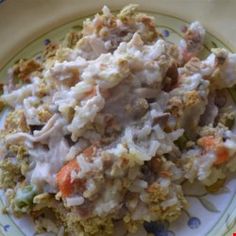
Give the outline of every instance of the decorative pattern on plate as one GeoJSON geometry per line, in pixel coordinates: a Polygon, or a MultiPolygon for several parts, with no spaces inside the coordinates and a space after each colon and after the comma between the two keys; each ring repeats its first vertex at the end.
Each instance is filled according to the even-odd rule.
{"type": "MultiPolygon", "coordinates": [[[[153,222],[144,225],[147,231],[157,236],[214,236],[224,236],[233,235],[233,232],[236,232],[236,179],[232,177],[227,182],[224,187],[217,191],[221,186],[218,186],[218,189],[210,190],[206,190],[194,185],[194,189],[186,186],[187,190],[191,189],[191,192],[186,191],[185,195],[188,199],[191,207],[183,213],[182,217],[173,224],[170,225],[166,222],[153,222]]],[[[27,58],[31,57],[40,58],[40,53],[47,44],[63,40],[63,37],[67,32],[81,29],[81,25],[84,19],[77,19],[43,35],[30,43],[9,60],[7,64],[0,68],[0,78],[5,78],[8,68],[21,58],[27,58]]],[[[159,13],[156,13],[148,12],[155,17],[158,26],[164,37],[173,42],[179,41],[183,33],[186,29],[187,22],[175,17],[159,13]]],[[[30,224],[27,219],[19,220],[7,215],[0,214],[0,236],[29,236],[36,235],[33,230],[32,223],[30,224]]],[[[209,52],[210,48],[217,47],[226,47],[223,42],[216,38],[212,34],[208,33],[201,57],[205,57],[209,52]]],[[[234,88],[229,91],[234,102],[236,103],[236,88],[234,88]]],[[[0,202],[0,208],[3,208],[3,198],[0,202]]],[[[0,0],[1,4],[4,0],[0,0]]]]}

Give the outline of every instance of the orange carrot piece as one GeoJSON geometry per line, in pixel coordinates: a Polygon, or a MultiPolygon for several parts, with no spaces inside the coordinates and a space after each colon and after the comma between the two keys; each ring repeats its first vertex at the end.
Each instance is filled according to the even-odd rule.
{"type": "Polygon", "coordinates": [[[215,162],[214,161],[214,165],[220,165],[228,161],[229,159],[229,152],[227,148],[223,146],[218,146],[216,150],[216,156],[217,158],[215,162]]]}
{"type": "Polygon", "coordinates": [[[215,151],[216,155],[216,159],[214,163],[214,165],[220,165],[228,161],[229,159],[229,153],[228,149],[221,144],[219,138],[212,136],[207,136],[203,137],[198,140],[198,144],[207,151],[211,151],[209,150],[215,151]]]}
{"type": "Polygon", "coordinates": [[[84,156],[88,158],[90,158],[95,154],[96,150],[96,146],[92,145],[90,146],[83,151],[84,156]]]}
{"type": "Polygon", "coordinates": [[[74,171],[79,171],[80,169],[79,165],[75,159],[73,160],[72,160],[62,167],[60,171],[57,173],[56,177],[56,181],[59,189],[64,197],[68,197],[73,191],[73,181],[71,181],[71,171],[76,170],[74,171]]]}
{"type": "Polygon", "coordinates": [[[166,170],[164,170],[160,172],[160,176],[163,177],[167,177],[168,178],[172,176],[171,172],[166,170]]]}
{"type": "Polygon", "coordinates": [[[204,137],[203,137],[198,140],[198,144],[206,150],[213,150],[215,148],[215,144],[216,145],[218,140],[213,136],[206,136],[204,137]]]}

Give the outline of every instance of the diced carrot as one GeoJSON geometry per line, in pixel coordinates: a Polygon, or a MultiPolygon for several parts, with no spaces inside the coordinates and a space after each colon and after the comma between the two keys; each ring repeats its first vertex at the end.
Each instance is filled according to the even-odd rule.
{"type": "Polygon", "coordinates": [[[215,162],[214,161],[214,165],[220,165],[228,161],[229,159],[229,152],[227,148],[223,146],[218,146],[216,149],[216,158],[217,158],[215,162]]]}
{"type": "Polygon", "coordinates": [[[215,151],[216,156],[216,160],[214,163],[214,165],[220,165],[228,161],[229,157],[229,152],[227,148],[223,146],[219,139],[219,138],[212,136],[207,136],[203,137],[198,140],[198,144],[202,147],[207,151],[215,151]]]}
{"type": "Polygon", "coordinates": [[[62,196],[67,197],[73,192],[73,182],[71,179],[71,173],[73,170],[77,171],[81,170],[80,169],[79,165],[75,159],[73,160],[72,160],[62,167],[60,171],[58,172],[56,176],[56,180],[58,187],[62,194],[62,196]]]}
{"type": "Polygon", "coordinates": [[[206,150],[213,150],[218,142],[218,140],[213,136],[206,136],[204,137],[203,137],[198,140],[198,144],[206,150]]]}
{"type": "Polygon", "coordinates": [[[228,161],[229,159],[229,152],[227,148],[223,146],[223,141],[222,143],[219,137],[210,136],[206,136],[201,138],[198,140],[198,145],[200,145],[206,151],[214,151],[216,156],[216,161],[215,159],[214,165],[220,165],[228,161]]]}
{"type": "Polygon", "coordinates": [[[84,156],[88,158],[90,158],[95,154],[96,150],[96,146],[92,145],[90,146],[83,151],[84,156]]]}
{"type": "Polygon", "coordinates": [[[160,172],[160,176],[163,177],[167,177],[168,178],[172,176],[171,172],[167,171],[168,170],[164,170],[160,172]]]}

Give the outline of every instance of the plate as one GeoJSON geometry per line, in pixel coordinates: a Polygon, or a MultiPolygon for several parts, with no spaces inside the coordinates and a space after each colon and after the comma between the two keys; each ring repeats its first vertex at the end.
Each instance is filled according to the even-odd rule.
{"type": "MultiPolygon", "coordinates": [[[[16,1],[4,0],[0,0],[0,22],[5,16],[5,23],[0,23],[0,28],[3,36],[3,44],[0,44],[0,49],[2,53],[0,57],[0,79],[6,78],[7,69],[20,58],[39,57],[42,50],[48,43],[61,41],[67,32],[81,29],[81,26],[84,19],[93,15],[103,5],[94,1],[89,1],[85,3],[81,1],[51,1],[48,3],[38,0],[33,1],[27,0],[16,1]],[[8,15],[17,9],[17,13],[12,18],[8,15]],[[45,12],[39,11],[45,8],[45,12]],[[16,21],[20,17],[22,21],[16,21]],[[25,20],[31,18],[31,22],[25,20]],[[61,10],[55,14],[57,9],[61,10]],[[22,25],[19,30],[19,23],[22,25]],[[55,13],[54,18],[51,15],[55,13]],[[11,35],[14,31],[14,37],[11,35]]],[[[235,176],[231,176],[225,185],[217,194],[211,194],[197,186],[193,188],[185,185],[185,194],[189,201],[191,206],[186,212],[185,210],[179,220],[172,224],[164,222],[159,222],[156,226],[157,235],[164,236],[231,236],[236,230],[236,181],[235,176]]],[[[196,4],[196,2],[183,0],[178,2],[166,0],[168,1],[150,1],[150,7],[145,6],[141,7],[147,13],[154,16],[159,29],[167,40],[174,42],[178,42],[181,38],[188,21],[198,19],[209,29],[207,35],[202,57],[206,56],[212,47],[225,47],[232,51],[236,45],[236,35],[232,36],[230,30],[217,30],[213,23],[215,17],[215,11],[209,18],[209,23],[204,20],[207,12],[199,14],[199,18],[196,12],[197,8],[206,11],[204,7],[213,9],[217,12],[221,4],[219,1],[210,1],[196,4]],[[185,13],[185,17],[179,17],[180,12],[179,8],[181,5],[182,9],[189,10],[185,13]],[[227,31],[223,38],[221,34],[227,31]],[[192,18],[189,11],[193,13],[192,18]],[[231,40],[235,38],[235,43],[231,40]],[[176,7],[176,13],[173,12],[176,7]],[[188,18],[187,22],[184,18],[188,18]]],[[[29,218],[17,219],[11,216],[0,214],[0,235],[17,236],[29,236],[36,235],[34,231],[32,222],[29,218]]],[[[0,208],[4,207],[4,199],[2,191],[0,194],[0,208]]],[[[113,3],[109,2],[108,6],[115,10],[121,7],[113,3]]],[[[236,7],[236,2],[230,1],[225,1],[227,6],[236,7]]],[[[226,26],[233,19],[228,16],[225,22],[226,26]]],[[[230,99],[236,102],[236,97],[232,96],[230,99]]],[[[219,26],[219,22],[215,24],[219,26]]]]}

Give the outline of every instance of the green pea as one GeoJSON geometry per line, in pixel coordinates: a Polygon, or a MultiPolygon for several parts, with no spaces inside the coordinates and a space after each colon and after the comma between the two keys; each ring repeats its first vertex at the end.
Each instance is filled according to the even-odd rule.
{"type": "Polygon", "coordinates": [[[180,149],[181,150],[183,150],[186,146],[186,145],[189,140],[187,136],[185,135],[187,134],[184,134],[180,137],[174,142],[176,146],[177,145],[180,149]]]}

